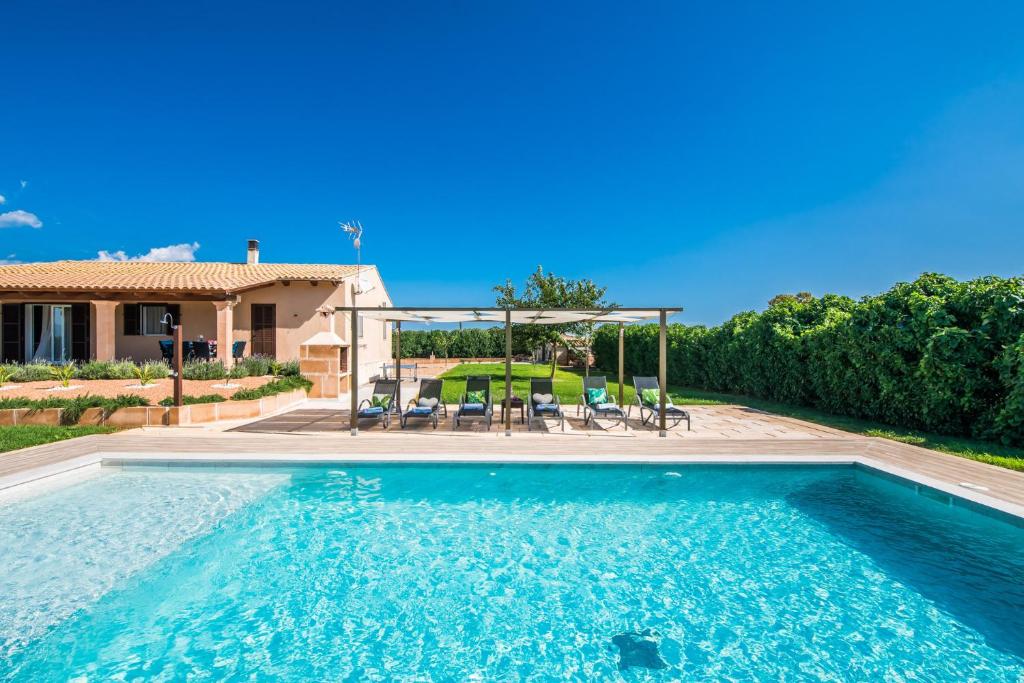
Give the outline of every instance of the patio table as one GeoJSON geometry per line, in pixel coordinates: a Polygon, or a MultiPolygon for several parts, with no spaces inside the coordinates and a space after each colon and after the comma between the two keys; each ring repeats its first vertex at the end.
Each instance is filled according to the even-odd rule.
{"type": "MultiPolygon", "coordinates": [[[[516,396],[512,396],[511,401],[511,409],[519,408],[520,412],[520,423],[525,425],[525,403],[523,399],[516,396]]],[[[505,418],[505,412],[507,400],[502,398],[501,403],[501,421],[504,422],[505,418]]]]}

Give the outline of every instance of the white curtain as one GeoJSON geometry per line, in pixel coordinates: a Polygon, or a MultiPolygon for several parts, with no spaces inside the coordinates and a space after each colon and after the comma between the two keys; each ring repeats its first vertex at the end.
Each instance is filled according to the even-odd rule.
{"type": "MultiPolygon", "coordinates": [[[[49,362],[52,358],[52,331],[51,327],[52,321],[52,307],[48,306],[41,306],[43,312],[42,319],[43,323],[39,343],[32,357],[33,362],[49,362]]],[[[30,316],[34,313],[30,310],[30,316]]]]}

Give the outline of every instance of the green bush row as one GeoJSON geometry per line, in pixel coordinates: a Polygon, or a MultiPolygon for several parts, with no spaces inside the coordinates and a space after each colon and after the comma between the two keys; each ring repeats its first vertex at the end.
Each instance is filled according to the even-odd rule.
{"type": "MultiPolygon", "coordinates": [[[[489,328],[469,328],[461,330],[403,330],[401,335],[402,358],[429,358],[432,354],[437,358],[496,358],[505,356],[505,334],[503,326],[489,328]]],[[[513,354],[529,353],[530,349],[523,348],[518,338],[513,337],[513,354]]]]}
{"type": "Polygon", "coordinates": [[[0,398],[0,410],[7,409],[22,409],[39,410],[53,408],[62,408],[61,423],[66,425],[77,423],[86,409],[93,408],[102,408],[107,416],[121,408],[146,406],[150,404],[145,397],[129,394],[110,398],[88,395],[70,398],[49,398],[43,399],[13,398],[0,398]]]}
{"type": "MultiPolygon", "coordinates": [[[[300,375],[290,375],[268,382],[262,386],[250,389],[240,389],[233,394],[230,400],[251,400],[270,396],[301,388],[308,392],[312,387],[312,382],[300,375]]],[[[208,394],[197,396],[182,396],[183,404],[187,405],[220,402],[227,400],[223,396],[215,394],[208,394]]],[[[160,401],[161,406],[173,406],[173,399],[169,397],[160,401]]]]}
{"type": "MultiPolygon", "coordinates": [[[[240,359],[229,371],[221,361],[186,361],[183,365],[183,378],[193,380],[214,380],[268,375],[289,376],[299,375],[298,361],[279,362],[262,356],[251,356],[240,359]]],[[[150,377],[154,379],[167,378],[171,369],[162,359],[136,363],[130,360],[108,361],[93,360],[75,366],[73,378],[87,380],[97,380],[112,379],[125,380],[137,378],[136,369],[148,370],[150,377]]],[[[0,364],[0,384],[7,381],[18,383],[53,380],[52,365],[43,363],[0,364]]]]}
{"type": "MultiPolygon", "coordinates": [[[[912,283],[901,283],[882,294],[857,301],[841,296],[780,296],[763,312],[742,312],[717,327],[670,325],[668,331],[667,378],[671,384],[735,393],[818,408],[829,412],[934,432],[997,441],[1009,445],[1024,445],[1024,278],[987,277],[963,282],[939,274],[925,274],[912,283]]],[[[626,327],[624,360],[627,373],[655,376],[658,358],[658,329],[656,325],[626,327]]],[[[595,360],[600,367],[616,368],[618,348],[616,326],[599,327],[594,340],[595,360]]]]}

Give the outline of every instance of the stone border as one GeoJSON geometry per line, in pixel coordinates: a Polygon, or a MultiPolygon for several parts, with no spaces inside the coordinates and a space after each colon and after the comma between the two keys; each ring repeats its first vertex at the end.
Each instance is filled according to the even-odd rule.
{"type": "MultiPolygon", "coordinates": [[[[82,425],[103,425],[119,427],[173,426],[262,417],[296,404],[306,399],[306,392],[302,388],[258,399],[238,401],[228,399],[222,402],[186,405],[180,407],[146,406],[121,408],[105,416],[102,408],[89,408],[84,411],[77,424],[82,425]]],[[[63,408],[34,409],[23,408],[0,410],[0,426],[31,425],[61,426],[63,408]]]]}

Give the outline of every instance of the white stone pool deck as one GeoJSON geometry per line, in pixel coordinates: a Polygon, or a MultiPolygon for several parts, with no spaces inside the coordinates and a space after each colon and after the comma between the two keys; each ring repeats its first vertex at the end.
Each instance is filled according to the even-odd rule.
{"type": "Polygon", "coordinates": [[[505,436],[497,421],[488,433],[480,422],[453,432],[447,420],[435,431],[423,420],[406,430],[366,424],[357,438],[348,433],[347,413],[334,406],[310,401],[268,420],[197,427],[143,428],[46,445],[0,455],[0,489],[98,464],[142,463],[176,465],[375,462],[638,463],[746,463],[861,464],[1024,519],[1024,474],[884,439],[865,437],[740,406],[692,406],[693,430],[687,432],[684,424],[670,431],[666,439],[632,419],[628,432],[619,427],[588,430],[569,408],[565,433],[552,421],[544,428],[530,432],[515,419],[513,436],[505,436]]]}

